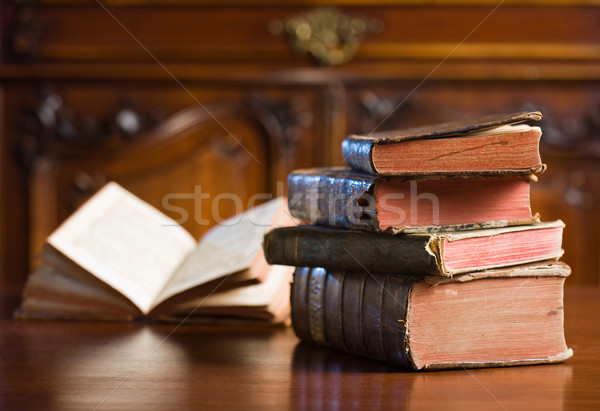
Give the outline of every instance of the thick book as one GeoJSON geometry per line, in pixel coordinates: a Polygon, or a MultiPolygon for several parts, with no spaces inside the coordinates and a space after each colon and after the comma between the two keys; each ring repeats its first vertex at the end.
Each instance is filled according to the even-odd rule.
{"type": "Polygon", "coordinates": [[[520,225],[538,221],[538,215],[532,213],[530,202],[530,177],[492,177],[437,179],[408,179],[376,176],[359,173],[342,167],[296,170],[288,175],[288,205],[292,216],[306,223],[336,227],[343,227],[360,230],[396,233],[403,232],[439,231],[520,225]]]}
{"type": "Polygon", "coordinates": [[[560,362],[573,355],[565,343],[563,295],[565,278],[570,274],[570,267],[558,261],[503,269],[464,274],[450,278],[423,276],[396,276],[389,274],[358,272],[301,267],[295,270],[291,291],[292,325],[299,339],[416,370],[491,367],[560,362]]]}
{"type": "Polygon", "coordinates": [[[284,198],[277,198],[230,218],[211,228],[197,241],[178,223],[112,181],[104,187],[75,212],[48,237],[41,256],[42,264],[29,277],[24,289],[22,305],[15,315],[20,318],[91,319],[107,319],[166,318],[179,315],[224,317],[255,319],[271,323],[283,323],[289,315],[289,303],[285,301],[293,268],[269,266],[260,247],[265,232],[274,227],[292,224],[284,198]]]}
{"type": "Polygon", "coordinates": [[[263,245],[265,258],[271,264],[318,267],[393,274],[423,274],[449,276],[462,273],[559,258],[563,253],[562,247],[563,223],[559,220],[522,226],[438,233],[427,233],[394,235],[306,225],[290,227],[278,227],[266,233],[263,245]]]}
{"type": "Polygon", "coordinates": [[[365,173],[379,175],[467,175],[524,174],[541,172],[545,168],[539,155],[539,143],[542,133],[540,128],[522,123],[528,120],[539,121],[542,117],[541,112],[522,112],[506,115],[491,115],[463,121],[456,121],[400,130],[382,132],[365,135],[351,135],[342,142],[343,155],[346,163],[354,169],[365,173]]]}

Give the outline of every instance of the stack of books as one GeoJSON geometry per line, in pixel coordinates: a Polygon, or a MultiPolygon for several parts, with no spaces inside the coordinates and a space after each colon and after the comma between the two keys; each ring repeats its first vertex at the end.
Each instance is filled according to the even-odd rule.
{"type": "Polygon", "coordinates": [[[288,177],[288,205],[292,216],[306,223],[298,226],[276,228],[265,235],[263,246],[268,263],[296,266],[291,291],[292,324],[297,335],[303,340],[417,370],[550,363],[564,360],[573,355],[564,338],[563,293],[565,280],[571,269],[561,261],[563,222],[543,222],[531,211],[529,186],[544,169],[539,152],[540,128],[525,123],[541,119],[540,112],[527,112],[363,136],[349,136],[341,147],[349,167],[297,170],[288,177]]]}

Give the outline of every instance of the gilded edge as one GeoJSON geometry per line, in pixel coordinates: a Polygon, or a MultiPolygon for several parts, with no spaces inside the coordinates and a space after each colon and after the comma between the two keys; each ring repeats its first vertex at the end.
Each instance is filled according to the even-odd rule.
{"type": "Polygon", "coordinates": [[[319,270],[314,269],[310,270],[310,275],[308,295],[308,318],[310,335],[316,343],[326,345],[327,341],[325,336],[324,315],[323,298],[327,272],[322,269],[319,270]]]}

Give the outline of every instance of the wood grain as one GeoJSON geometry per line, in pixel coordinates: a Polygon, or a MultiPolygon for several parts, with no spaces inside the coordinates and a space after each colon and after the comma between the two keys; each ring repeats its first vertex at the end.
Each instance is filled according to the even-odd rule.
{"type": "Polygon", "coordinates": [[[600,407],[600,288],[567,287],[565,300],[567,341],[575,356],[562,364],[508,368],[419,373],[409,372],[378,362],[299,342],[290,329],[268,331],[228,330],[186,325],[181,326],[110,323],[15,322],[7,318],[18,299],[13,295],[1,294],[3,318],[0,322],[0,368],[0,409],[110,410],[115,409],[199,409],[224,410],[251,409],[403,409],[426,410],[499,409],[558,410],[596,409],[600,407]]]}

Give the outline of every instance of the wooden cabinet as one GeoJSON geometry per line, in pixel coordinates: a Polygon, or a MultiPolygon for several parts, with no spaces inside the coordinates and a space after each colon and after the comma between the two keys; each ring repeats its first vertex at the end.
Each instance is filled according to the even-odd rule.
{"type": "Polygon", "coordinates": [[[561,218],[566,222],[564,259],[575,269],[569,283],[600,283],[600,8],[587,1],[490,1],[334,2],[211,1],[201,0],[145,2],[126,0],[105,2],[51,0],[35,2],[3,1],[1,10],[3,43],[0,67],[0,264],[0,286],[20,287],[46,235],[104,182],[112,178],[176,219],[197,236],[217,221],[260,199],[285,191],[286,174],[294,168],[343,164],[339,143],[349,132],[363,132],[489,113],[535,108],[545,112],[542,153],[549,167],[533,190],[533,207],[545,220],[561,218]]]}

